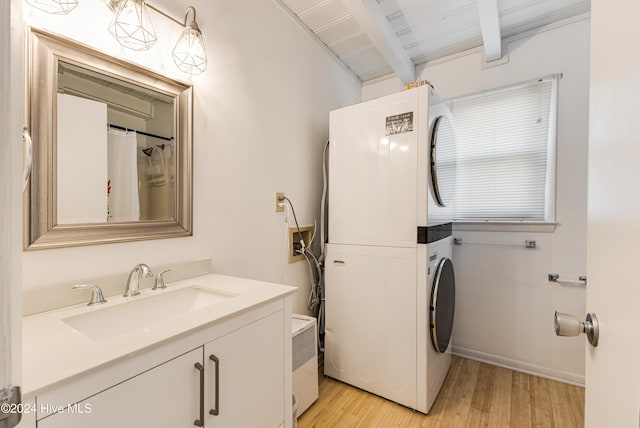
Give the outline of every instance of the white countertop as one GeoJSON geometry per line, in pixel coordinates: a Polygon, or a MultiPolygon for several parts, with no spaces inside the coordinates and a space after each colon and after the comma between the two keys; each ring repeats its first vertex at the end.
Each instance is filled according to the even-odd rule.
{"type": "Polygon", "coordinates": [[[88,372],[113,361],[152,347],[157,344],[198,330],[260,305],[294,293],[298,289],[288,286],[215,274],[210,274],[167,284],[167,289],[153,291],[149,289],[141,290],[141,295],[131,298],[116,296],[109,297],[107,303],[97,306],[90,307],[85,304],[72,306],[29,316],[23,318],[23,376],[22,391],[23,395],[32,395],[43,389],[76,375],[88,372]],[[132,330],[114,338],[103,340],[93,339],[75,330],[62,320],[66,318],[128,303],[135,299],[142,299],[166,293],[195,285],[201,288],[213,290],[236,295],[228,300],[181,315],[173,317],[169,320],[154,323],[148,328],[143,329],[136,325],[136,320],[131,320],[132,330]]]}

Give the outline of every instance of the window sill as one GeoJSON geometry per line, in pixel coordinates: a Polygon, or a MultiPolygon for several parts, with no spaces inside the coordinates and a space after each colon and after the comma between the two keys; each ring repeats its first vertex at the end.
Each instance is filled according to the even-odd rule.
{"type": "Polygon", "coordinates": [[[452,225],[453,231],[474,231],[497,232],[525,232],[548,233],[553,233],[558,225],[560,223],[554,222],[516,222],[484,221],[479,221],[475,222],[465,221],[454,221],[452,225]]]}

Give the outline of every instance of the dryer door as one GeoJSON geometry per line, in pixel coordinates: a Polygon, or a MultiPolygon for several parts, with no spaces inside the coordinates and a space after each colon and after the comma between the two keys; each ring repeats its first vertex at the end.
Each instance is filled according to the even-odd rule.
{"type": "Polygon", "coordinates": [[[430,311],[430,328],[432,343],[437,352],[444,353],[447,349],[450,342],[454,319],[455,299],[455,279],[453,265],[449,258],[442,258],[437,265],[431,292],[430,311]]]}
{"type": "Polygon", "coordinates": [[[450,206],[455,193],[456,165],[456,155],[455,140],[453,128],[451,121],[447,116],[437,116],[433,123],[431,133],[430,156],[430,162],[431,188],[433,197],[436,204],[441,207],[450,206]]]}

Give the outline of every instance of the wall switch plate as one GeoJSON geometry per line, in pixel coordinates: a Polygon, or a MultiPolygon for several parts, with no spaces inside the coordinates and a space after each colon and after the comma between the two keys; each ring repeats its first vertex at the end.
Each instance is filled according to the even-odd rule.
{"type": "Polygon", "coordinates": [[[275,211],[278,212],[283,212],[284,210],[284,204],[285,202],[283,198],[284,198],[284,192],[276,192],[275,195],[275,203],[276,203],[275,207],[275,211]]]}
{"type": "Polygon", "coordinates": [[[309,247],[311,239],[313,235],[314,231],[314,226],[301,226],[299,233],[297,227],[290,227],[288,236],[289,246],[289,263],[293,263],[300,260],[304,260],[304,256],[296,251],[301,248],[300,241],[300,235],[302,235],[302,239],[304,240],[305,246],[309,247]]]}

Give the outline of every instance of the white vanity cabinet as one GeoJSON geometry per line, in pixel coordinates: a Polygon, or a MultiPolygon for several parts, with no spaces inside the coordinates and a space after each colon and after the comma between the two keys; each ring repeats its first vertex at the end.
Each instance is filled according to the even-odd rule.
{"type": "MultiPolygon", "coordinates": [[[[291,365],[290,318],[291,308],[288,298],[281,298],[180,336],[152,348],[135,353],[126,358],[69,379],[35,394],[38,408],[37,428],[137,428],[141,427],[172,428],[203,426],[210,428],[264,428],[291,427],[291,365]],[[62,412],[54,412],[62,406],[62,412]]],[[[36,424],[30,423],[19,428],[35,428],[36,424]]]]}
{"type": "MultiPolygon", "coordinates": [[[[103,391],[65,408],[62,412],[51,415],[39,421],[37,427],[42,428],[78,428],[149,427],[190,427],[199,415],[199,375],[193,364],[202,362],[202,348],[198,348],[103,391]]],[[[49,403],[40,403],[40,406],[45,406],[49,403]]]]}

